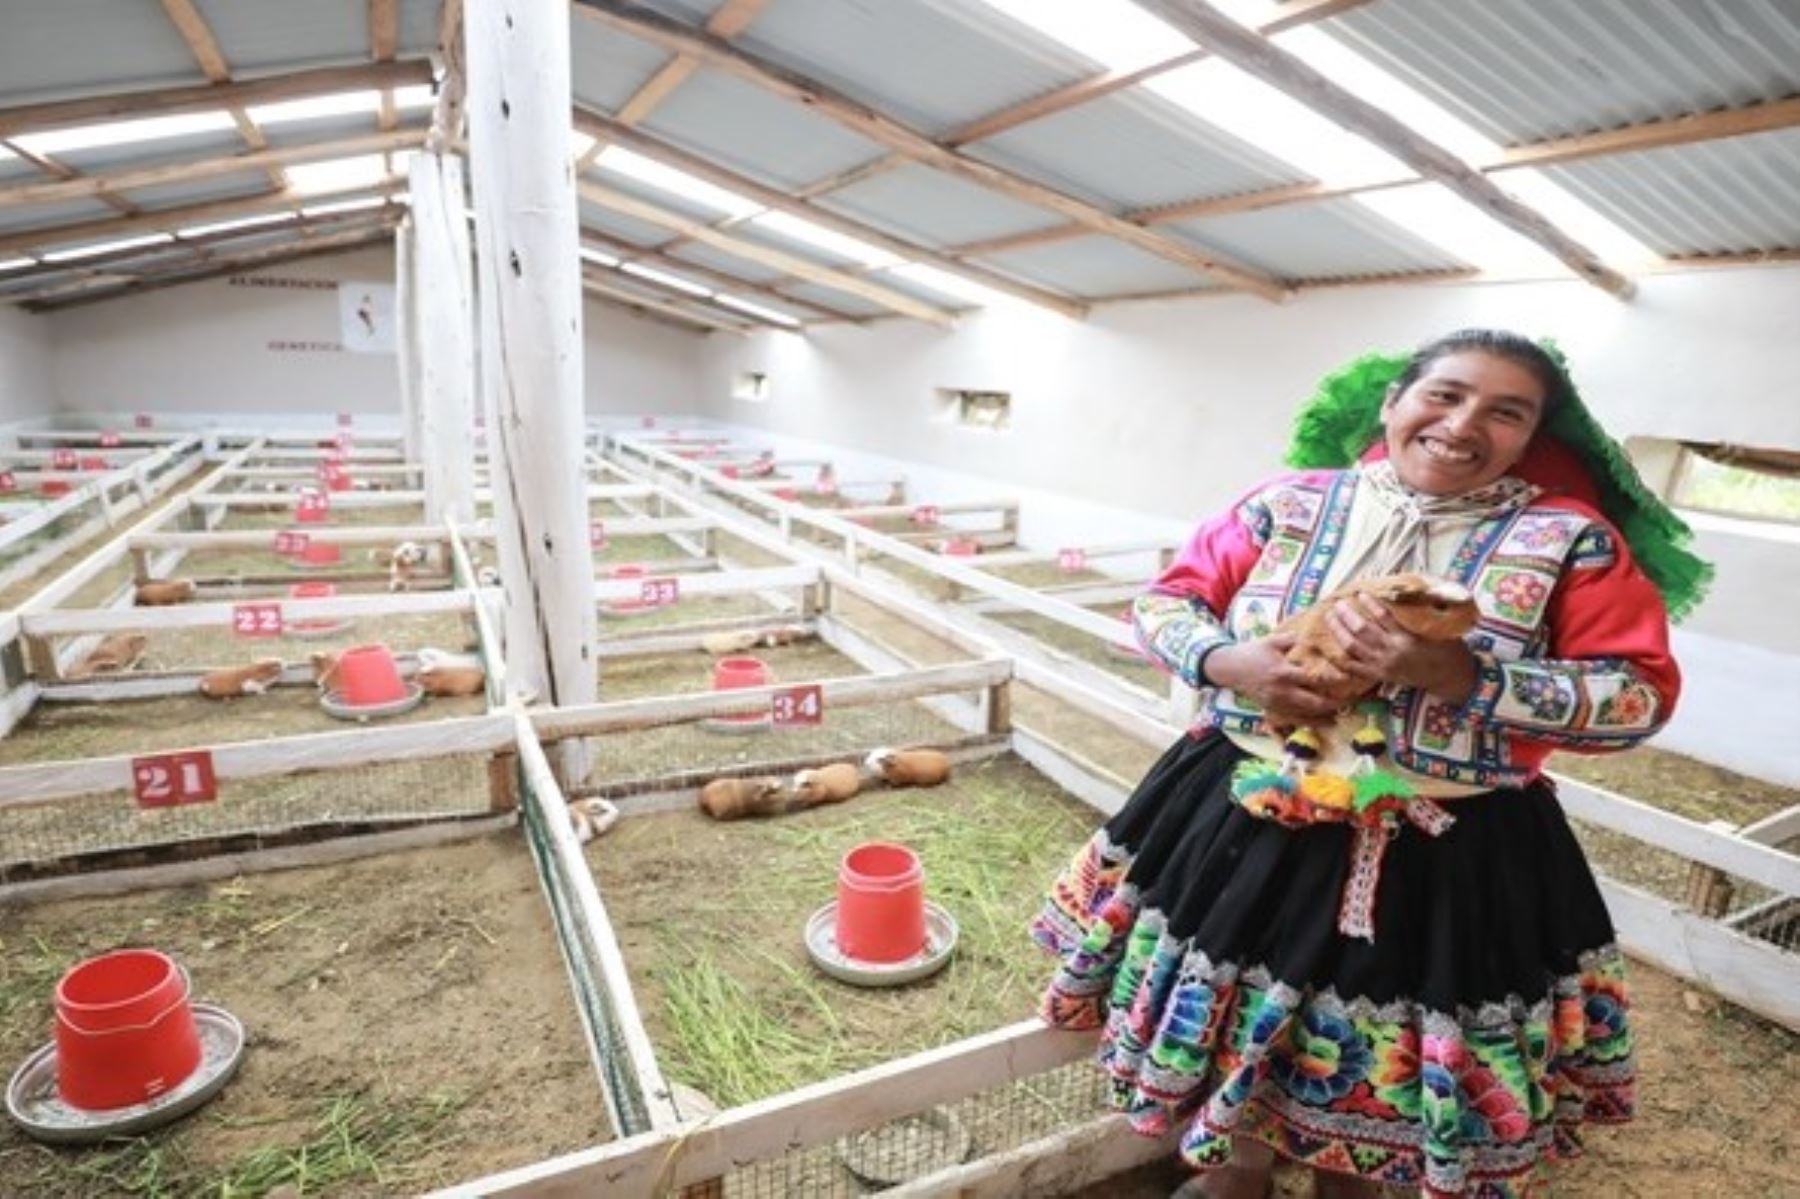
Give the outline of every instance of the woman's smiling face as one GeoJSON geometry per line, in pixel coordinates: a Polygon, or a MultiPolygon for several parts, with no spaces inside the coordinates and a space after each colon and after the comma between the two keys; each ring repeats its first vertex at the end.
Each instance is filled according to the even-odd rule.
{"type": "Polygon", "coordinates": [[[1388,455],[1401,481],[1418,492],[1435,495],[1455,495],[1478,489],[1500,478],[1522,457],[1543,416],[1547,397],[1535,372],[1507,358],[1480,351],[1464,351],[1437,357],[1406,390],[1389,396],[1383,407],[1388,455]]]}

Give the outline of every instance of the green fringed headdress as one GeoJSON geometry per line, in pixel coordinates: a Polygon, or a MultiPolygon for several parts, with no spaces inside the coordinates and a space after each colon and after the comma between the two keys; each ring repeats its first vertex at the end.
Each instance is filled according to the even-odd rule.
{"type": "MultiPolygon", "coordinates": [[[[1604,515],[1620,530],[1639,566],[1660,591],[1673,620],[1681,620],[1704,599],[1714,568],[1686,547],[1693,537],[1688,525],[1648,489],[1618,443],[1608,436],[1583,403],[1568,376],[1566,360],[1552,342],[1538,343],[1563,373],[1568,389],[1538,432],[1559,441],[1580,460],[1604,515]]],[[[1299,410],[1286,461],[1302,469],[1341,468],[1352,465],[1383,436],[1382,405],[1389,387],[1400,377],[1411,355],[1374,352],[1360,357],[1322,379],[1314,396],[1299,410]]]]}

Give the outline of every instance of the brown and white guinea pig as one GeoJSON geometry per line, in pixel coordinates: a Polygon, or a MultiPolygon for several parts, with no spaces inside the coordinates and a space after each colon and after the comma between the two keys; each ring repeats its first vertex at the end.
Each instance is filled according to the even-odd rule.
{"type": "Polygon", "coordinates": [[[339,663],[340,654],[330,651],[314,651],[309,656],[314,684],[321,691],[329,691],[334,683],[339,663]]]}
{"type": "Polygon", "coordinates": [[[810,639],[814,634],[804,625],[782,625],[762,632],[759,639],[760,646],[777,647],[793,644],[810,639]]]}
{"type": "Polygon", "coordinates": [[[818,768],[800,770],[793,776],[792,787],[796,801],[801,806],[812,806],[817,804],[842,802],[856,795],[861,790],[862,776],[857,765],[852,763],[835,763],[818,768]]]}
{"type": "Polygon", "coordinates": [[[442,697],[462,697],[483,694],[485,687],[485,672],[482,668],[442,664],[422,665],[415,678],[427,695],[442,697]]]}
{"type": "Polygon", "coordinates": [[[189,577],[163,580],[148,580],[137,583],[134,593],[134,605],[139,606],[168,606],[183,603],[193,598],[197,589],[195,581],[189,577]]]}
{"type": "Polygon", "coordinates": [[[778,777],[765,776],[752,778],[719,778],[706,783],[700,792],[699,807],[710,817],[717,820],[732,820],[755,816],[777,815],[790,809],[791,798],[778,777]]]}
{"type": "Polygon", "coordinates": [[[872,751],[865,759],[865,767],[870,775],[882,778],[890,787],[935,786],[947,780],[951,774],[952,766],[949,756],[939,750],[927,749],[900,750],[884,747],[872,751]]]}
{"type": "Polygon", "coordinates": [[[69,673],[70,679],[81,679],[100,674],[120,672],[131,668],[142,656],[147,644],[147,636],[140,633],[116,633],[105,636],[69,673]]]}
{"type": "Polygon", "coordinates": [[[568,804],[568,814],[579,843],[585,844],[608,831],[619,820],[619,812],[616,806],[603,798],[593,797],[574,801],[568,804]]]}
{"type": "Polygon", "coordinates": [[[1368,685],[1350,671],[1349,657],[1326,623],[1325,616],[1333,607],[1367,594],[1383,605],[1400,627],[1425,641],[1455,641],[1475,627],[1480,613],[1472,593],[1466,587],[1444,580],[1410,573],[1374,577],[1345,584],[1315,604],[1281,622],[1273,632],[1293,634],[1297,639],[1286,658],[1305,672],[1313,689],[1347,705],[1368,691],[1368,685]]]}
{"type": "Polygon", "coordinates": [[[282,673],[285,664],[279,659],[263,659],[245,666],[221,669],[209,672],[202,676],[199,685],[200,694],[209,698],[220,699],[260,694],[269,689],[282,673]]]}
{"type": "Polygon", "coordinates": [[[704,652],[717,656],[735,654],[759,645],[761,633],[754,630],[732,630],[704,634],[701,639],[701,648],[704,652]]]}

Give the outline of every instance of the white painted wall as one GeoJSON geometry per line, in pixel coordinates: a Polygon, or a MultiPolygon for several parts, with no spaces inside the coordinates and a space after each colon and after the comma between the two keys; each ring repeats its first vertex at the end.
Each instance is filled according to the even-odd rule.
{"type": "MultiPolygon", "coordinates": [[[[1357,288],[1309,292],[1280,307],[1237,296],[1103,306],[1084,323],[1012,306],[971,314],[950,331],[899,321],[704,343],[700,410],[714,420],[879,455],[993,491],[1058,493],[1066,510],[1085,502],[1085,515],[1028,523],[1024,538],[1041,548],[1082,540],[1096,521],[1117,529],[1107,540],[1132,540],[1189,523],[1277,469],[1294,410],[1323,373],[1370,347],[1405,348],[1459,326],[1498,325],[1560,340],[1585,398],[1615,435],[1703,439],[1800,450],[1800,412],[1791,381],[1800,376],[1800,267],[1685,272],[1647,277],[1629,304],[1574,282],[1357,288]],[[936,388],[995,388],[1013,393],[1012,430],[995,435],[932,422],[936,388]],[[733,376],[747,370],[770,375],[770,400],[757,404],[730,399],[733,376]]],[[[1737,714],[1800,680],[1800,634],[1777,613],[1800,594],[1800,546],[1740,541],[1708,531],[1701,542],[1721,566],[1714,602],[1694,619],[1685,662],[1691,697],[1665,739],[1682,751],[1800,785],[1800,756],[1765,762],[1751,744],[1800,744],[1800,703],[1788,703],[1752,735],[1737,714]],[[1780,686],[1749,687],[1779,665],[1780,686]]]]}
{"type": "Polygon", "coordinates": [[[48,413],[53,407],[51,323],[47,317],[29,314],[15,307],[0,305],[0,425],[48,413]]]}
{"type": "MultiPolygon", "coordinates": [[[[50,321],[55,404],[59,411],[171,412],[220,415],[354,412],[397,421],[399,406],[395,355],[277,347],[282,344],[340,342],[338,291],[237,286],[219,279],[71,309],[40,319],[50,321]]],[[[587,405],[590,412],[673,412],[689,410],[697,392],[699,335],[589,302],[585,307],[587,405]]],[[[386,247],[274,266],[250,274],[265,278],[392,283],[394,277],[393,252],[386,247]]]]}

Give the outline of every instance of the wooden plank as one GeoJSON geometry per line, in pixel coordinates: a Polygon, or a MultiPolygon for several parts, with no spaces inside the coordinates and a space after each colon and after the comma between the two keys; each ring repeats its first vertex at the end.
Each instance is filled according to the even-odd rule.
{"type": "MultiPolygon", "coordinates": [[[[744,714],[767,709],[772,696],[786,689],[782,684],[728,691],[657,697],[532,711],[532,725],[542,740],[693,722],[707,717],[744,714]]],[[[986,688],[1012,676],[1012,663],[1007,659],[993,659],[896,673],[817,680],[827,707],[857,707],[986,688]]]]}
{"type": "Polygon", "coordinates": [[[1103,816],[1109,818],[1117,813],[1130,797],[1131,788],[1109,772],[1045,736],[1016,726],[1013,731],[1013,751],[1036,770],[1103,816]]]}
{"type": "Polygon", "coordinates": [[[1501,161],[1487,169],[1528,167],[1558,164],[1594,157],[1743,136],[1800,126],[1800,95],[1741,107],[1703,112],[1605,130],[1513,146],[1505,149],[1501,161]]]}
{"type": "MultiPolygon", "coordinates": [[[[525,802],[536,808],[575,920],[591,953],[633,1076],[654,1130],[680,1123],[671,1088],[664,1078],[637,1007],[628,970],[603,903],[567,813],[567,803],[525,712],[516,709],[509,717],[514,724],[521,767],[529,784],[525,790],[525,802]]],[[[474,0],[477,8],[487,0],[474,0]]]]}
{"type": "Polygon", "coordinates": [[[0,210],[25,206],[52,204],[93,197],[99,193],[198,181],[272,165],[285,166],[322,160],[391,153],[421,145],[424,134],[415,130],[394,131],[298,145],[282,146],[187,161],[121,169],[111,173],[57,181],[0,187],[0,210]]]}
{"type": "Polygon", "coordinates": [[[567,1199],[603,1194],[610,1199],[645,1199],[761,1161],[813,1146],[1088,1057],[1094,1050],[1095,1034],[1048,1029],[1035,1019],[809,1086],[698,1120],[559,1157],[435,1192],[446,1199],[567,1199]]]}
{"type": "Polygon", "coordinates": [[[672,51],[692,54],[707,65],[807,107],[898,153],[974,184],[1050,210],[1158,256],[1211,275],[1227,285],[1249,291],[1272,301],[1286,298],[1286,289],[1271,277],[1127,221],[1086,202],[1015,173],[943,146],[914,130],[822,84],[707,33],[622,0],[581,0],[575,11],[672,51]]]}
{"type": "Polygon", "coordinates": [[[321,866],[471,840],[505,830],[517,824],[515,814],[504,814],[426,823],[389,831],[334,838],[306,844],[224,854],[186,862],[84,873],[78,875],[0,885],[0,907],[133,893],[152,889],[194,885],[271,871],[321,866]]]}
{"type": "Polygon", "coordinates": [[[1739,829],[1736,835],[1750,841],[1772,846],[1778,846],[1800,838],[1800,802],[1739,829]]]}
{"type": "MultiPolygon", "coordinates": [[[[213,746],[189,746],[163,753],[205,750],[212,754],[215,778],[245,779],[317,770],[490,752],[508,745],[514,736],[513,722],[505,715],[451,718],[435,722],[302,735],[213,746]]],[[[0,809],[36,806],[59,799],[132,789],[131,763],[134,755],[125,754],[0,768],[0,809]]]]}
{"type": "Polygon", "coordinates": [[[1202,0],[1134,0],[1138,4],[1222,58],[1401,160],[1423,177],[1439,183],[1507,227],[1545,249],[1586,281],[1620,298],[1630,298],[1636,285],[1534,208],[1517,199],[1460,158],[1422,136],[1384,110],[1352,93],[1296,56],[1246,28],[1202,0]]]}
{"type": "Polygon", "coordinates": [[[1621,945],[1626,951],[1678,976],[1702,984],[1730,1002],[1800,1032],[1800,956],[1764,941],[1750,938],[1649,893],[1603,877],[1598,880],[1621,945]]]}
{"type": "Polygon", "coordinates": [[[1716,869],[1789,895],[1800,894],[1800,858],[1735,834],[1729,834],[1619,794],[1546,771],[1555,785],[1558,798],[1568,815],[1626,835],[1716,869]]]}
{"type": "Polygon", "coordinates": [[[0,108],[0,138],[61,127],[218,109],[222,107],[247,107],[353,91],[431,83],[431,63],[421,58],[395,62],[320,68],[223,83],[140,90],[0,108]]]}
{"type": "MultiPolygon", "coordinates": [[[[53,636],[130,631],[149,631],[231,625],[235,603],[209,602],[150,608],[133,608],[105,611],[60,610],[22,612],[22,629],[27,635],[53,636]]],[[[288,619],[334,619],[383,615],[467,612],[474,601],[469,593],[453,591],[339,596],[316,599],[292,599],[281,602],[288,619]]]]}
{"type": "MultiPolygon", "coordinates": [[[[790,566],[724,571],[714,573],[681,576],[679,585],[682,596],[751,594],[767,589],[804,587],[813,585],[819,579],[819,568],[809,565],[790,566]]],[[[649,573],[642,577],[618,578],[598,577],[593,581],[594,597],[597,602],[638,599],[645,579],[655,577],[656,562],[643,563],[649,573]]]]}
{"type": "Polygon", "coordinates": [[[955,1195],[957,1199],[1007,1199],[1023,1195],[1038,1197],[1085,1193],[1117,1175],[1174,1154],[1180,1142],[1180,1127],[1158,1139],[1134,1132],[1124,1113],[1109,1113],[1013,1148],[984,1156],[972,1162],[952,1166],[883,1192],[885,1199],[922,1199],[927,1196],[955,1195]]]}
{"type": "MultiPolygon", "coordinates": [[[[135,550],[186,550],[272,548],[274,535],[278,530],[255,530],[155,532],[128,534],[128,548],[135,550]]],[[[445,535],[445,527],[433,525],[381,526],[360,526],[304,525],[295,524],[290,531],[306,533],[312,542],[344,546],[393,544],[405,541],[423,542],[441,540],[445,535]]]]}

